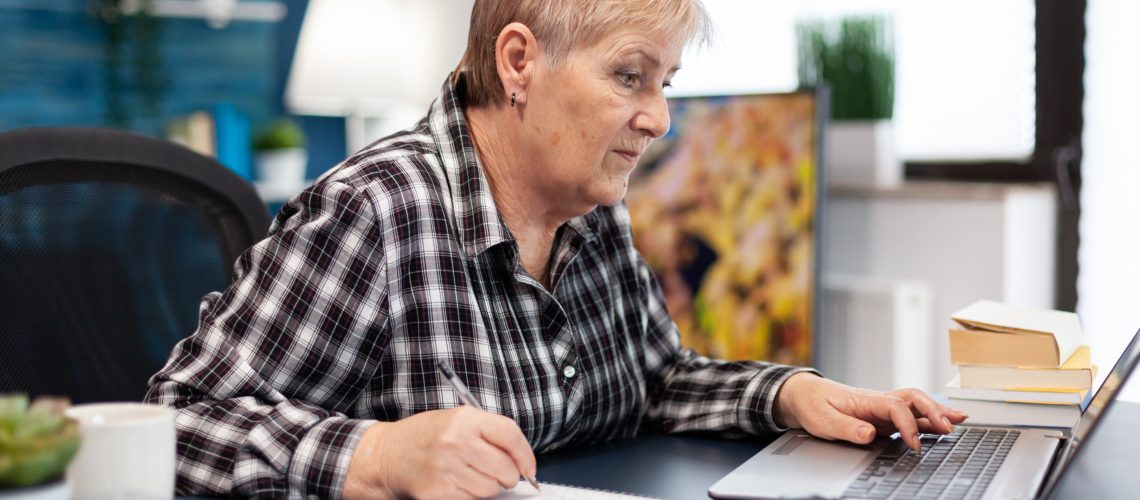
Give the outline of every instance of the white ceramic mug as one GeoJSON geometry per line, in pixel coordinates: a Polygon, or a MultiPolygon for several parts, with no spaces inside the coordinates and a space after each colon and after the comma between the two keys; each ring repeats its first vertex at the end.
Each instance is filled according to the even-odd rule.
{"type": "Polygon", "coordinates": [[[97,403],[74,406],[65,413],[79,421],[83,440],[77,455],[68,467],[67,479],[75,499],[115,499],[172,498],[174,493],[176,460],[175,411],[169,407],[139,403],[97,403]]]}

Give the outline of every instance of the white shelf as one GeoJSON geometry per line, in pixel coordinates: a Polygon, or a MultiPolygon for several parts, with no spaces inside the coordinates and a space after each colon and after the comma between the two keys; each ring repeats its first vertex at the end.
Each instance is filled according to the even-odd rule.
{"type": "Polygon", "coordinates": [[[268,184],[261,182],[253,182],[254,186],[258,194],[264,203],[269,204],[277,204],[286,202],[292,197],[302,191],[307,187],[312,184],[313,180],[305,180],[303,185],[295,186],[291,186],[276,184],[268,184]]]}

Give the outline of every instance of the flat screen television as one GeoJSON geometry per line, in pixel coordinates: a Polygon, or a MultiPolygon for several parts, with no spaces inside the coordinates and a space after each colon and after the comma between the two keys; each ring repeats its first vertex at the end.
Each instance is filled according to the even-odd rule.
{"type": "Polygon", "coordinates": [[[803,90],[789,93],[728,96],[671,98],[669,102],[672,129],[648,149],[631,178],[626,203],[631,215],[635,243],[661,283],[669,310],[680,330],[683,344],[703,354],[728,359],[758,359],[798,365],[812,365],[820,311],[820,247],[823,185],[822,138],[827,96],[823,90],[803,90]]]}

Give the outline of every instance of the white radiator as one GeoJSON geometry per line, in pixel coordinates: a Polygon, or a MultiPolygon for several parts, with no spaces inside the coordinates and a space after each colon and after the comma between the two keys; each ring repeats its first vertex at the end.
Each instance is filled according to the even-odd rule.
{"type": "Polygon", "coordinates": [[[887,390],[904,387],[916,387],[930,392],[934,389],[936,360],[933,313],[933,293],[931,287],[923,282],[829,274],[823,277],[822,318],[822,334],[819,340],[818,368],[827,377],[854,386],[880,390],[887,390]]]}

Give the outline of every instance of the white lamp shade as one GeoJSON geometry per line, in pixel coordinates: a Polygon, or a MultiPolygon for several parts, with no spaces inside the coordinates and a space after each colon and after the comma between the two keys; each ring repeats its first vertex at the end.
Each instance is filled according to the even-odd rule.
{"type": "Polygon", "coordinates": [[[383,116],[391,110],[413,106],[422,110],[436,97],[447,74],[456,66],[465,48],[472,0],[312,0],[305,15],[285,94],[286,106],[294,114],[333,116],[383,116]]]}

